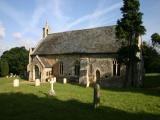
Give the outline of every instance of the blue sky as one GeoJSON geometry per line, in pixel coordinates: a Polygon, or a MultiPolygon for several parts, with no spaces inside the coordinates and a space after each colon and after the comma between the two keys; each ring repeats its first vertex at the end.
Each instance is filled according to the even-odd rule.
{"type": "MultiPolygon", "coordinates": [[[[117,20],[117,19],[121,18],[121,13],[119,9],[122,5],[122,0],[0,0],[0,54],[5,50],[9,49],[16,46],[26,46],[27,48],[36,46],[37,43],[41,40],[42,36],[42,29],[47,19],[50,26],[52,32],[59,32],[80,29],[89,28],[101,26],[115,25],[117,20]]],[[[141,10],[144,14],[143,18],[144,24],[147,30],[146,34],[143,38],[143,40],[149,40],[152,33],[156,32],[160,33],[160,14],[159,12],[160,0],[140,0],[141,6],[141,10]]]]}

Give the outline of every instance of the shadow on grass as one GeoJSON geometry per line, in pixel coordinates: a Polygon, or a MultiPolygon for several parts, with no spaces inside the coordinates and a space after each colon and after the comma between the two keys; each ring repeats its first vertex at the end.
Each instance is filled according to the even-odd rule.
{"type": "Polygon", "coordinates": [[[122,92],[128,92],[137,93],[141,93],[146,95],[155,96],[160,96],[160,74],[152,75],[153,74],[145,76],[144,82],[144,86],[141,88],[102,88],[102,89],[111,91],[122,92]]]}
{"type": "Polygon", "coordinates": [[[41,98],[43,97],[38,97],[32,94],[12,93],[2,93],[4,94],[0,94],[0,120],[52,120],[50,119],[57,120],[107,120],[117,120],[115,119],[124,120],[147,120],[145,119],[154,120],[152,119],[157,120],[160,118],[160,115],[156,115],[142,112],[138,113],[131,113],[112,108],[108,107],[104,107],[102,106],[95,110],[92,105],[92,104],[83,103],[79,101],[71,99],[72,100],[65,101],[57,100],[59,99],[53,97],[49,97],[41,98]]]}
{"type": "Polygon", "coordinates": [[[160,90],[160,73],[158,74],[149,74],[145,76],[144,84],[144,88],[159,88],[160,90]]]}

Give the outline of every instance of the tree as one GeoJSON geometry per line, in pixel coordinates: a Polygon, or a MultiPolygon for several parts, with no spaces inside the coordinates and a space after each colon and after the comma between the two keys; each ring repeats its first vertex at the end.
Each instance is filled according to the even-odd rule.
{"type": "Polygon", "coordinates": [[[26,47],[16,47],[9,50],[10,51],[5,51],[1,57],[1,59],[8,62],[10,70],[9,68],[9,72],[15,74],[24,76],[23,75],[25,74],[27,67],[28,62],[28,58],[29,52],[24,48],[26,47]]]}
{"type": "Polygon", "coordinates": [[[3,61],[1,60],[0,64],[1,72],[1,76],[5,76],[9,74],[9,66],[7,62],[8,61],[3,61]]]}
{"type": "Polygon", "coordinates": [[[139,59],[138,58],[136,55],[139,50],[138,43],[138,37],[141,35],[145,34],[145,27],[141,24],[143,24],[142,19],[142,15],[143,15],[140,11],[140,5],[139,0],[123,0],[123,6],[121,9],[123,16],[120,20],[117,21],[116,31],[116,35],[119,40],[121,41],[122,45],[122,46],[119,51],[119,58],[126,60],[125,63],[127,68],[126,69],[126,82],[129,87],[129,85],[136,86],[136,71],[135,66],[139,59]]]}
{"type": "Polygon", "coordinates": [[[157,33],[153,33],[155,34],[152,34],[151,38],[152,44],[153,46],[158,45],[160,45],[160,35],[157,33]]]}
{"type": "Polygon", "coordinates": [[[153,46],[150,45],[145,42],[143,42],[142,50],[143,50],[144,65],[144,66],[146,73],[154,73],[152,72],[156,73],[160,73],[160,68],[159,70],[160,66],[160,54],[158,54],[158,53],[153,46]]]}

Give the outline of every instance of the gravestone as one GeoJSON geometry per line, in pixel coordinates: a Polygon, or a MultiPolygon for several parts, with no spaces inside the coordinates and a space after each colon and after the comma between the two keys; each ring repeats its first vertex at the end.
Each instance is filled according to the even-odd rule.
{"type": "Polygon", "coordinates": [[[41,80],[37,79],[35,81],[35,86],[40,86],[40,81],[41,80]]]}
{"type": "Polygon", "coordinates": [[[13,73],[10,73],[10,77],[13,77],[13,73]]]}
{"type": "Polygon", "coordinates": [[[56,77],[53,78],[53,79],[55,82],[56,84],[56,77]]]}
{"type": "Polygon", "coordinates": [[[99,107],[100,101],[100,85],[97,83],[95,83],[94,88],[94,93],[93,100],[94,108],[95,108],[99,107]]]}
{"type": "Polygon", "coordinates": [[[13,87],[19,87],[19,79],[15,79],[13,82],[13,87]]]}
{"type": "Polygon", "coordinates": [[[65,78],[63,78],[63,84],[66,84],[67,83],[67,79],[65,78]]]}
{"type": "Polygon", "coordinates": [[[53,85],[56,81],[56,77],[53,78],[52,77],[50,83],[51,87],[49,91],[49,95],[51,96],[55,96],[56,94],[53,88],[53,85]]]}

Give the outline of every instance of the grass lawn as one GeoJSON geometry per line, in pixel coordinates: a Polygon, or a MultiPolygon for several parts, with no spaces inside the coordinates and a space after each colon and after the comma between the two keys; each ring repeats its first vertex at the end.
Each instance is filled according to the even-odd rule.
{"type": "Polygon", "coordinates": [[[29,83],[23,80],[20,80],[20,87],[14,89],[12,84],[13,78],[0,78],[0,120],[58,120],[56,119],[66,120],[116,120],[114,119],[121,120],[160,120],[160,74],[147,74],[145,78],[144,87],[143,89],[138,88],[126,89],[108,88],[101,90],[101,104],[99,108],[95,110],[92,105],[93,97],[93,88],[85,88],[77,85],[56,83],[54,87],[57,96],[53,97],[48,96],[49,87],[50,87],[48,83],[42,83],[40,87],[35,87],[33,83],[29,83]]]}

